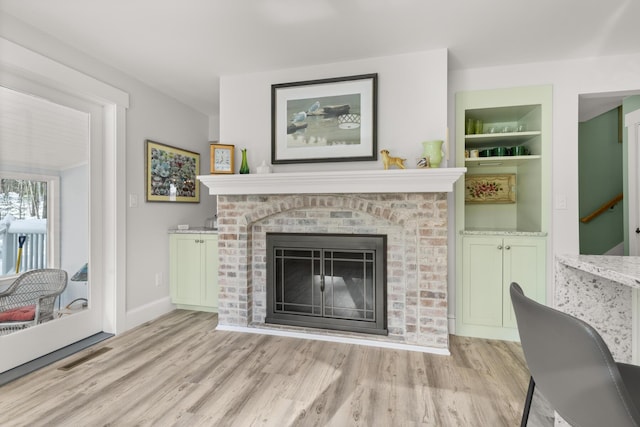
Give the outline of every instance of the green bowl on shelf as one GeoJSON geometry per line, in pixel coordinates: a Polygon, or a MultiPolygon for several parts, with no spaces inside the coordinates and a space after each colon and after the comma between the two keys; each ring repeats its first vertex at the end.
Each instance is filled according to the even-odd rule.
{"type": "Polygon", "coordinates": [[[502,157],[507,156],[507,148],[505,147],[497,147],[492,150],[492,155],[502,157]]]}

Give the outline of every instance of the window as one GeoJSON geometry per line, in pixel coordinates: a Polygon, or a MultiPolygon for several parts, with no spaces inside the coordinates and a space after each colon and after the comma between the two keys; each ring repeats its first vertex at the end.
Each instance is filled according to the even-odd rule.
{"type": "Polygon", "coordinates": [[[57,216],[59,178],[55,176],[0,172],[0,275],[11,275],[33,269],[52,267],[56,266],[59,243],[59,237],[55,225],[57,221],[57,216]]]}

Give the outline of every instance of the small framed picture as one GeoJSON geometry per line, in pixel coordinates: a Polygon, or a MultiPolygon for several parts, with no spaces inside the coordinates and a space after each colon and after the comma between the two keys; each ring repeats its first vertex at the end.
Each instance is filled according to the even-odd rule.
{"type": "Polygon", "coordinates": [[[148,140],[146,140],[145,156],[146,164],[146,200],[150,202],[185,202],[200,203],[199,185],[196,178],[200,171],[200,154],[194,152],[148,140]]]}
{"type": "Polygon", "coordinates": [[[234,174],[234,154],[235,146],[233,145],[213,143],[210,146],[210,174],[234,174]]]}
{"type": "Polygon", "coordinates": [[[472,175],[467,174],[465,177],[465,203],[483,204],[516,203],[516,174],[472,175]]]}

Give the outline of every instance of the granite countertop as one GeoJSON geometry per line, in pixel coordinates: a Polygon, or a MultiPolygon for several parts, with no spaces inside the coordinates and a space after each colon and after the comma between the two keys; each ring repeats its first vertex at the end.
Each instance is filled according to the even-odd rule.
{"type": "Polygon", "coordinates": [[[219,229],[215,228],[201,227],[203,226],[199,227],[190,227],[189,229],[185,230],[173,229],[169,229],[168,232],[170,234],[217,234],[219,229]]]}
{"type": "Polygon", "coordinates": [[[464,236],[512,236],[535,237],[542,237],[547,236],[547,232],[533,231],[525,231],[510,229],[466,229],[460,231],[460,234],[464,236]]]}
{"type": "Polygon", "coordinates": [[[640,288],[640,257],[636,256],[617,256],[595,255],[556,255],[556,261],[570,267],[590,273],[596,276],[611,280],[635,288],[640,288]]]}

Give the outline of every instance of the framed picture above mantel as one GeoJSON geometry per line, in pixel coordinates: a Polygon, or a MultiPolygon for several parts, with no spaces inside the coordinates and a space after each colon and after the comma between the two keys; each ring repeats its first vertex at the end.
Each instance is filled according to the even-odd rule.
{"type": "Polygon", "coordinates": [[[333,162],[352,161],[377,161],[377,134],[376,130],[377,112],[377,73],[353,76],[277,84],[272,85],[272,164],[333,162]]]}

